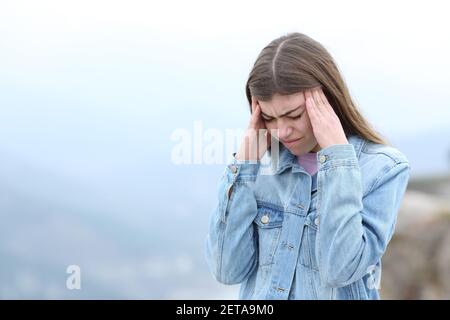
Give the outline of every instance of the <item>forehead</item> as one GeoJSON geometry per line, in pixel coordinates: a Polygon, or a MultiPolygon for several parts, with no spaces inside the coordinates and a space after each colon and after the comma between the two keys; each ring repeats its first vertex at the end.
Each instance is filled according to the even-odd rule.
{"type": "Polygon", "coordinates": [[[270,101],[259,101],[260,106],[262,111],[266,114],[275,115],[282,114],[287,111],[289,111],[305,104],[305,99],[303,91],[293,94],[289,95],[285,95],[275,94],[270,101]]]}

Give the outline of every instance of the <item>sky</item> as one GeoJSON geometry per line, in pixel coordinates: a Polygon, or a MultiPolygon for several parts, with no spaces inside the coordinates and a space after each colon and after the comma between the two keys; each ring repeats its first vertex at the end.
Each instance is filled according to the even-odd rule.
{"type": "MultiPolygon", "coordinates": [[[[2,82],[42,93],[51,88],[53,95],[63,95],[73,100],[75,91],[80,99],[90,97],[106,101],[111,90],[119,90],[112,97],[125,100],[136,116],[146,115],[151,101],[152,116],[163,118],[171,109],[159,104],[176,102],[180,118],[208,110],[209,106],[203,101],[187,110],[171,97],[174,87],[191,96],[200,95],[202,91],[212,90],[232,105],[242,104],[242,85],[257,54],[265,44],[284,33],[295,31],[304,32],[324,44],[335,58],[356,99],[372,121],[383,129],[396,131],[416,130],[418,121],[422,128],[445,126],[450,116],[450,108],[444,103],[447,93],[450,48],[445,1],[430,1],[426,3],[415,1],[379,1],[370,5],[359,1],[279,1],[276,6],[269,1],[232,1],[220,4],[208,1],[38,1],[19,1],[3,1],[0,5],[0,22],[2,70],[2,82]],[[397,122],[397,114],[407,114],[411,121],[397,122]],[[205,76],[216,78],[207,85],[204,81],[205,76]],[[434,112],[426,112],[431,104],[434,112]],[[132,97],[145,99],[133,102],[132,97]],[[231,92],[224,98],[225,90],[231,92]]],[[[52,112],[54,107],[46,105],[34,105],[35,112],[52,112]]],[[[109,111],[120,117],[125,108],[121,105],[109,111]]],[[[228,113],[226,109],[215,108],[214,112],[228,113]]],[[[246,114],[241,110],[236,109],[240,116],[246,114]]],[[[15,110],[6,113],[13,117],[15,110]]],[[[85,111],[77,104],[77,111],[85,111]]]]}

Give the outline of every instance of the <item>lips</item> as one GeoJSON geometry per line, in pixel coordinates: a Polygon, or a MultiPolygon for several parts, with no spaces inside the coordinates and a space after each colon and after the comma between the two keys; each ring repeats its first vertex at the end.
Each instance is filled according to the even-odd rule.
{"type": "Polygon", "coordinates": [[[301,139],[302,138],[296,138],[298,139],[285,140],[281,140],[281,142],[286,144],[290,144],[297,141],[301,139]]]}

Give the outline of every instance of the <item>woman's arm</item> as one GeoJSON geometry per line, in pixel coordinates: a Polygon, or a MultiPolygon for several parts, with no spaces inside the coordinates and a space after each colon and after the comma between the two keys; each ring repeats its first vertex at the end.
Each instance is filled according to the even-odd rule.
{"type": "Polygon", "coordinates": [[[363,195],[361,176],[360,170],[354,148],[351,144],[344,144],[331,146],[320,151],[319,158],[323,160],[319,163],[318,182],[318,210],[319,223],[316,241],[316,253],[321,278],[332,287],[339,287],[347,285],[365,276],[374,265],[381,259],[392,236],[397,215],[408,181],[410,168],[406,159],[396,161],[381,154],[377,156],[386,158],[383,168],[367,194],[363,195]]]}
{"type": "Polygon", "coordinates": [[[257,214],[257,207],[253,189],[260,163],[251,163],[247,161],[240,161],[234,160],[226,169],[219,182],[218,189],[218,204],[210,217],[209,228],[206,243],[206,259],[209,267],[217,281],[226,284],[235,284],[243,282],[252,273],[258,262],[257,240],[253,228],[253,221],[257,214]]]}
{"type": "Polygon", "coordinates": [[[253,186],[258,173],[260,161],[270,143],[270,134],[265,136],[261,133],[268,132],[261,117],[261,110],[257,99],[252,96],[251,101],[252,112],[246,133],[237,153],[233,155],[233,161],[226,169],[219,182],[218,189],[218,204],[210,218],[208,235],[206,242],[206,259],[210,269],[218,281],[225,284],[236,284],[244,281],[251,273],[258,264],[257,239],[253,229],[253,221],[257,214],[257,206],[253,190],[253,186]]]}

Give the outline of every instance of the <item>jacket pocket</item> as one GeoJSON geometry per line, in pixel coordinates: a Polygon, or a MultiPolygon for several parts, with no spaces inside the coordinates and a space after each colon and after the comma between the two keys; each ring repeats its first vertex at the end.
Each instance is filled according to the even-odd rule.
{"type": "Polygon", "coordinates": [[[316,239],[317,231],[315,227],[313,227],[309,224],[305,223],[302,238],[299,255],[299,263],[311,269],[318,271],[318,267],[317,262],[315,251],[316,245],[316,239]]]}
{"type": "Polygon", "coordinates": [[[269,203],[258,202],[257,215],[254,221],[255,232],[258,234],[258,242],[259,264],[260,266],[269,265],[274,263],[274,257],[281,233],[284,215],[283,212],[283,208],[269,203]]]}
{"type": "Polygon", "coordinates": [[[310,210],[305,220],[301,243],[300,247],[299,258],[299,263],[313,270],[318,271],[318,266],[316,254],[316,244],[317,230],[319,222],[319,218],[317,214],[316,203],[312,201],[310,210]]]}

